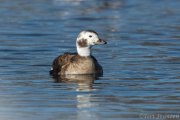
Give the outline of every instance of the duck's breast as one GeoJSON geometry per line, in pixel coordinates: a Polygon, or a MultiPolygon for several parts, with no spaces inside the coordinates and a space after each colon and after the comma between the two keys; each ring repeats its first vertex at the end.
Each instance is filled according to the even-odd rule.
{"type": "Polygon", "coordinates": [[[64,66],[64,69],[67,69],[63,72],[65,72],[65,74],[91,74],[96,73],[94,60],[90,57],[78,57],[80,58],[75,58],[77,59],[73,61],[68,64],[69,65],[64,66]]]}

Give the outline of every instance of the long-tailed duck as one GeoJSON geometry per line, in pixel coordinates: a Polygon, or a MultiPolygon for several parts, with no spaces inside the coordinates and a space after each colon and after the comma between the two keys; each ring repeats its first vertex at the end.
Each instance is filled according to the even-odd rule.
{"type": "Polygon", "coordinates": [[[91,54],[91,48],[93,45],[106,44],[107,42],[99,38],[97,33],[95,31],[91,30],[87,30],[80,32],[78,36],[76,41],[77,53],[65,53],[62,55],[61,55],[54,59],[52,66],[52,71],[51,69],[50,73],[55,76],[71,74],[102,74],[103,70],[101,66],[95,58],[91,54]]]}

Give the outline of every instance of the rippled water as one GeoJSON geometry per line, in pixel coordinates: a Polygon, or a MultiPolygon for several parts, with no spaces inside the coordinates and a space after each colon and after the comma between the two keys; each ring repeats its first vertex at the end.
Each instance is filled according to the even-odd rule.
{"type": "Polygon", "coordinates": [[[0,119],[3,120],[38,120],[95,120],[144,119],[180,119],[180,21],[180,0],[115,0],[111,1],[103,0],[91,0],[93,1],[78,0],[74,1],[70,0],[33,0],[29,1],[21,0],[10,1],[0,0],[0,100],[0,119]],[[75,40],[78,33],[85,29],[92,29],[97,31],[101,37],[108,41],[107,46],[95,46],[93,49],[93,54],[104,68],[104,76],[97,78],[92,78],[89,76],[79,76],[78,81],[61,82],[53,79],[48,73],[53,59],[60,54],[67,52],[75,52],[75,40]],[[169,115],[176,115],[174,117],[169,115]]]}

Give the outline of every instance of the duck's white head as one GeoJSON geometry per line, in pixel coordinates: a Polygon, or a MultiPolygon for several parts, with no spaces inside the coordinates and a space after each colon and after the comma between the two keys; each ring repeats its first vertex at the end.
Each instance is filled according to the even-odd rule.
{"type": "Polygon", "coordinates": [[[80,56],[90,56],[91,54],[91,47],[94,45],[107,44],[107,42],[99,38],[98,34],[96,32],[92,30],[87,30],[80,32],[77,38],[76,43],[77,51],[80,56]]]}

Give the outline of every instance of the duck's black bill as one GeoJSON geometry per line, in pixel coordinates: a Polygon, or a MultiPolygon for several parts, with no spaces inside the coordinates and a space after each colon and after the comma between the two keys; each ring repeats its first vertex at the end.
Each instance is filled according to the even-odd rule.
{"type": "Polygon", "coordinates": [[[107,44],[107,42],[101,39],[100,38],[98,44],[107,44]]]}

